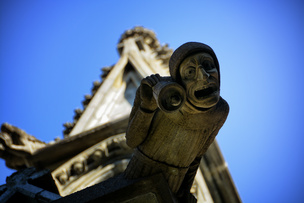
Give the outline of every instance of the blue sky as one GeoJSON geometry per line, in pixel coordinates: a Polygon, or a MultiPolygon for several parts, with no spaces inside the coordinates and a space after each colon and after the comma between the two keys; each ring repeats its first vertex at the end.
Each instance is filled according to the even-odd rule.
{"type": "MultiPolygon", "coordinates": [[[[290,0],[282,1],[208,1],[202,0],[174,1],[66,1],[10,0],[12,1],[0,1],[0,123],[6,122],[19,127],[41,140],[48,142],[58,137],[62,138],[63,123],[73,120],[74,109],[82,107],[81,103],[85,94],[89,94],[93,81],[100,80],[101,68],[116,63],[119,57],[116,48],[118,40],[124,31],[138,25],[154,30],[161,44],[168,43],[173,50],[187,41],[198,41],[208,44],[216,51],[221,67],[221,95],[230,104],[230,113],[226,122],[217,137],[220,146],[240,195],[244,202],[301,202],[304,185],[303,166],[303,116],[304,110],[302,98],[303,89],[304,25],[304,5],[299,1],[290,0]]],[[[0,160],[0,184],[4,184],[6,179],[13,171],[6,168],[3,160],[0,160]]]]}

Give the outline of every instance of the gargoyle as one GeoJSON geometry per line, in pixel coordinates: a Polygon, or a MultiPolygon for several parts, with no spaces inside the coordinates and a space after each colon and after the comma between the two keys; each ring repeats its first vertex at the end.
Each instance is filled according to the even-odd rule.
{"type": "Polygon", "coordinates": [[[133,179],[149,176],[161,172],[166,179],[171,190],[181,202],[188,202],[191,187],[202,156],[206,151],[215,138],[226,119],[229,111],[228,103],[220,96],[220,72],[218,60],[214,52],[209,46],[202,43],[194,42],[189,42],[184,44],[174,51],[169,62],[169,68],[171,77],[162,77],[157,74],[149,76],[143,79],[140,86],[137,91],[136,96],[129,120],[129,125],[126,134],[127,144],[131,147],[136,149],[124,174],[126,178],[133,179]]]}
{"type": "Polygon", "coordinates": [[[18,128],[7,123],[3,123],[1,127],[0,138],[0,157],[6,160],[6,164],[9,168],[16,169],[20,169],[24,168],[29,167],[26,157],[32,155],[36,150],[46,146],[47,144],[30,135],[18,128]]]}

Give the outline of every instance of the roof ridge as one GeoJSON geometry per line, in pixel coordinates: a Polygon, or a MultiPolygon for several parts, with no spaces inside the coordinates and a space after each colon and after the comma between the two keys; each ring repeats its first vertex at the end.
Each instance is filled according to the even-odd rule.
{"type": "MultiPolygon", "coordinates": [[[[173,50],[169,48],[168,44],[161,45],[156,37],[156,35],[153,31],[148,29],[141,26],[135,26],[135,27],[124,32],[121,36],[118,43],[117,48],[120,56],[122,52],[122,45],[124,40],[131,38],[142,38],[143,42],[151,48],[153,55],[155,54],[155,59],[159,61],[162,66],[168,66],[170,58],[173,52],[173,50]]],[[[91,89],[91,94],[86,94],[82,102],[83,110],[78,108],[74,110],[75,114],[73,118],[73,122],[67,122],[63,124],[64,128],[63,133],[64,137],[67,137],[73,129],[76,124],[95,94],[101,86],[103,82],[107,77],[115,65],[102,67],[101,69],[102,73],[101,74],[101,82],[97,81],[93,81],[93,86],[91,89]]]]}

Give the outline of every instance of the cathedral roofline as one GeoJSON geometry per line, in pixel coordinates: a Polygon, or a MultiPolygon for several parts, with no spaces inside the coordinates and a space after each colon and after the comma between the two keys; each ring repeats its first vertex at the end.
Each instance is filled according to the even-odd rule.
{"type": "Polygon", "coordinates": [[[123,64],[123,57],[129,62],[134,58],[133,63],[138,64],[136,65],[133,64],[134,68],[139,69],[143,69],[147,70],[151,69],[150,74],[155,72],[156,67],[163,67],[163,69],[168,69],[168,63],[173,50],[168,47],[168,44],[161,46],[156,36],[156,35],[153,31],[143,27],[138,26],[124,32],[121,36],[118,43],[117,48],[121,58],[116,64],[102,68],[101,82],[95,81],[91,90],[91,94],[87,94],[82,102],[83,106],[83,110],[81,109],[77,109],[73,112],[75,112],[73,122],[69,122],[62,124],[65,128],[63,131],[64,137],[70,136],[75,134],[75,127],[81,118],[84,114],[96,94],[103,85],[112,71],[114,67],[119,66],[124,66],[127,64],[123,64]]]}
{"type": "Polygon", "coordinates": [[[99,142],[107,138],[120,133],[124,133],[127,127],[128,123],[128,117],[124,117],[89,130],[80,133],[76,135],[71,137],[67,137],[64,139],[60,140],[53,144],[47,145],[47,146],[36,151],[29,159],[33,166],[39,167],[48,168],[54,163],[58,163],[62,160],[68,159],[99,142]]]}

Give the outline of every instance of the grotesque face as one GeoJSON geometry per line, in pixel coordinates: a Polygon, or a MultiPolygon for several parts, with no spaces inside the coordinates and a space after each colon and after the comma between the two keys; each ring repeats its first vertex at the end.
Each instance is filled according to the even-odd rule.
{"type": "Polygon", "coordinates": [[[201,108],[209,108],[213,106],[218,102],[220,97],[219,92],[220,89],[219,84],[219,76],[218,71],[214,63],[214,61],[211,55],[207,53],[196,53],[185,58],[182,62],[180,66],[179,72],[181,77],[182,83],[186,91],[188,100],[193,106],[201,108]]]}

